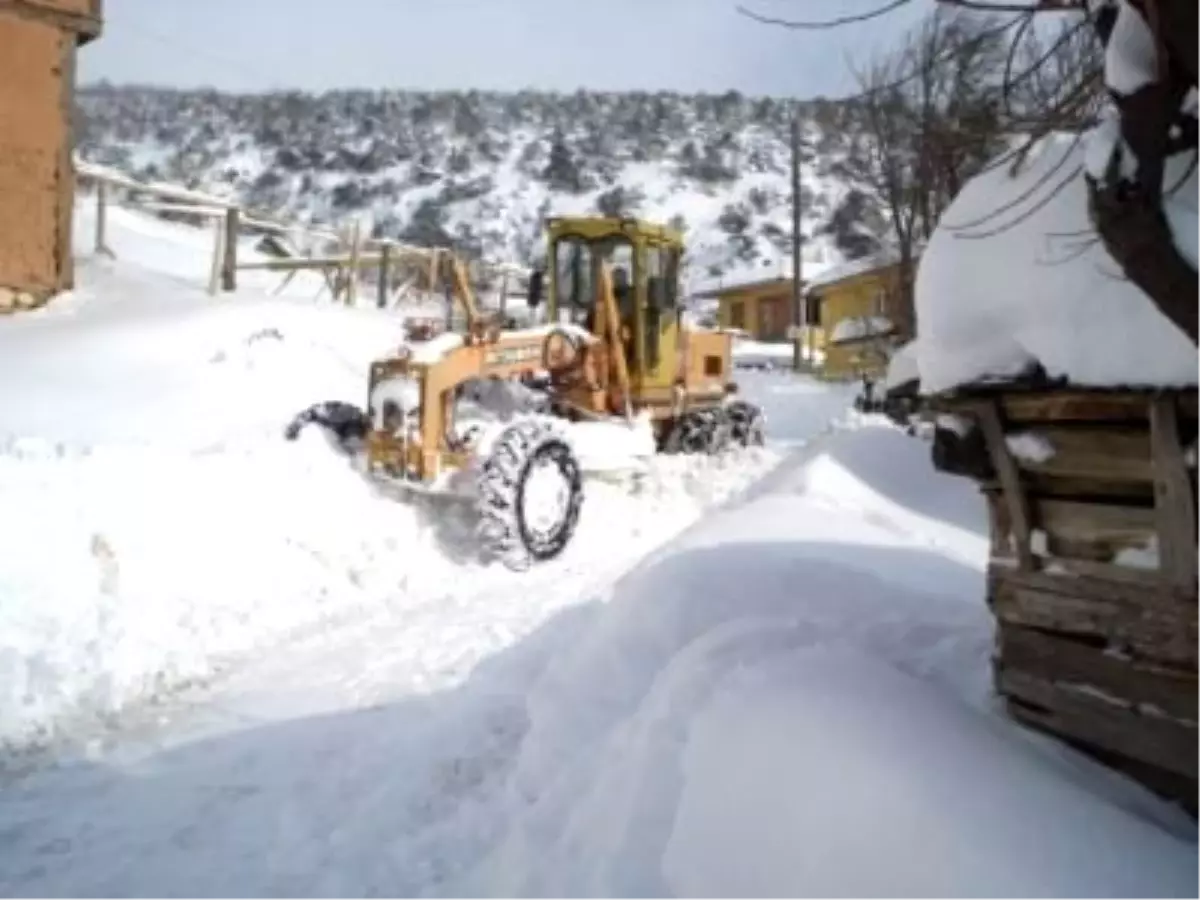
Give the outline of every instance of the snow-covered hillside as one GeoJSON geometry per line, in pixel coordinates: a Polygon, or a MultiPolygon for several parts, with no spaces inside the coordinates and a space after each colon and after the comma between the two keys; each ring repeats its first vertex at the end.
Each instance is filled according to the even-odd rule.
{"type": "MultiPolygon", "coordinates": [[[[632,214],[684,228],[688,242],[688,282],[775,275],[790,261],[789,128],[793,102],[737,95],[615,94],[580,91],[572,95],[375,91],[241,96],[156,89],[96,87],[79,92],[79,150],[85,159],[118,167],[130,174],[236,194],[253,207],[283,216],[330,222],[360,216],[375,232],[427,244],[451,244],[492,258],[528,262],[536,251],[541,220],[548,214],[632,214]]],[[[838,172],[850,148],[846,109],[818,100],[798,107],[805,122],[804,225],[808,271],[872,251],[884,227],[867,195],[849,188],[838,172]]]]}

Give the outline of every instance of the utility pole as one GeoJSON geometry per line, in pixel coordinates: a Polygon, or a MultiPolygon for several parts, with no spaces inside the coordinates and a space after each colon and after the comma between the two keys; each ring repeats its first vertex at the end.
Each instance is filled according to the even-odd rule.
{"type": "Polygon", "coordinates": [[[792,245],[793,269],[792,292],[793,352],[793,370],[799,372],[803,366],[802,343],[803,327],[808,317],[802,283],[802,231],[801,150],[801,130],[799,112],[793,108],[791,128],[791,180],[792,202],[792,245]]]}

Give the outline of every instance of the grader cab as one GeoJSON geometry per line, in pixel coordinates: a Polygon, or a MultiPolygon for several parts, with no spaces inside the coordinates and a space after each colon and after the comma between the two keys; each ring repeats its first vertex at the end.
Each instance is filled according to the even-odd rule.
{"type": "Polygon", "coordinates": [[[555,218],[548,222],[546,270],[531,277],[528,303],[544,324],[510,331],[480,312],[461,266],[455,262],[447,280],[466,327],[410,344],[370,367],[368,470],[411,486],[439,492],[469,472],[481,515],[480,535],[485,545],[506,561],[551,559],[567,545],[582,502],[582,473],[571,430],[601,423],[616,429],[645,429],[654,451],[716,454],[731,446],[763,443],[761,411],[736,397],[729,334],[685,328],[678,286],[683,239],[670,228],[633,219],[555,218]]]}

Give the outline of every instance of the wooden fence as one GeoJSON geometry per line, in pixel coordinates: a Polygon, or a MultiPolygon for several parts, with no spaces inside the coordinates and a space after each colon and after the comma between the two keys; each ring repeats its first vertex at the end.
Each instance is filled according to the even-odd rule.
{"type": "MultiPolygon", "coordinates": [[[[208,289],[211,294],[238,290],[238,272],[263,271],[279,273],[283,278],[275,293],[282,291],[300,271],[320,272],[323,278],[320,293],[328,290],[335,302],[357,305],[364,273],[374,270],[377,308],[394,308],[418,290],[433,291],[444,288],[443,264],[454,255],[450,247],[420,247],[390,239],[364,237],[357,223],[345,229],[318,228],[294,223],[286,224],[246,210],[238,202],[169,184],[140,182],[108,168],[76,161],[77,184],[94,187],[96,204],[94,252],[112,257],[116,255],[108,241],[108,208],[116,200],[151,214],[191,220],[202,227],[210,223],[213,233],[208,289]],[[261,234],[260,251],[269,259],[239,260],[239,239],[246,234],[261,234]],[[320,254],[298,252],[289,239],[299,234],[327,245],[320,254]]],[[[483,263],[482,269],[498,277],[501,308],[516,280],[527,274],[525,268],[509,263],[483,263]]]]}

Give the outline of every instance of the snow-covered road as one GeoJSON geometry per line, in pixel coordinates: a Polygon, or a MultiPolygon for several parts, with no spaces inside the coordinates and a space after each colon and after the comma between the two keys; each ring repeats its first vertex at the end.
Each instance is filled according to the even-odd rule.
{"type": "Polygon", "coordinates": [[[756,490],[709,516],[624,574],[592,570],[593,580],[567,584],[547,566],[510,585],[452,589],[416,616],[384,610],[300,637],[137,720],[93,757],[26,777],[0,794],[0,893],[26,895],[250,896],[839,894],[960,895],[1188,895],[1195,888],[1195,831],[1134,788],[1058,747],[1029,738],[990,712],[986,676],[991,627],[979,596],[986,545],[977,497],[968,485],[933,474],[921,443],[870,421],[834,431],[792,455],[756,490]],[[931,866],[930,849],[948,841],[958,846],[955,867],[931,866]],[[813,733],[786,712],[798,702],[813,733]]]}
{"type": "MultiPolygon", "coordinates": [[[[0,795],[0,832],[6,838],[0,860],[0,893],[71,894],[407,894],[435,890],[497,838],[503,807],[487,801],[510,768],[528,723],[525,699],[548,659],[594,618],[619,576],[663,541],[762,476],[786,451],[773,447],[720,460],[659,459],[638,497],[627,486],[592,483],[578,535],[563,559],[522,574],[434,557],[426,546],[420,563],[443,574],[438,591],[426,573],[416,595],[400,592],[391,603],[353,610],[260,650],[212,682],[124,712],[116,729],[88,729],[89,749],[69,764],[20,779],[0,795]]],[[[779,439],[792,447],[826,428],[847,406],[848,391],[783,376],[751,374],[744,382],[749,396],[761,398],[779,439]]]]}

